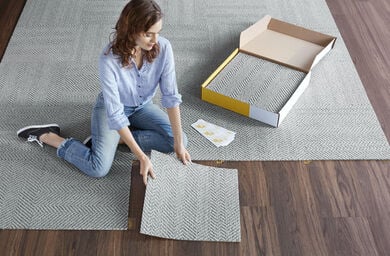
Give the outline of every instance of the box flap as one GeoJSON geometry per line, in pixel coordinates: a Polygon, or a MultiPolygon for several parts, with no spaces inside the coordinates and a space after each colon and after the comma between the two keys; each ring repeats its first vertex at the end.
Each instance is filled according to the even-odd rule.
{"type": "Polygon", "coordinates": [[[310,30],[272,18],[268,15],[241,33],[240,38],[240,51],[278,63],[291,67],[304,72],[309,72],[314,65],[333,47],[335,37],[327,35],[310,30]]]}
{"type": "Polygon", "coordinates": [[[267,15],[266,16],[245,30],[241,32],[240,37],[240,42],[239,47],[241,48],[248,43],[253,40],[253,39],[264,31],[268,29],[268,25],[271,19],[271,16],[267,15]]]}

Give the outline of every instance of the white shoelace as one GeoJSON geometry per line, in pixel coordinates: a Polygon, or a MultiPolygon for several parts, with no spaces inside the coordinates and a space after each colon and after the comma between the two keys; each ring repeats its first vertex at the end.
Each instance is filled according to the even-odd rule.
{"type": "Polygon", "coordinates": [[[43,146],[43,142],[40,141],[37,137],[38,136],[33,135],[29,135],[29,136],[27,140],[29,142],[34,142],[34,141],[38,143],[42,148],[43,146]]]}

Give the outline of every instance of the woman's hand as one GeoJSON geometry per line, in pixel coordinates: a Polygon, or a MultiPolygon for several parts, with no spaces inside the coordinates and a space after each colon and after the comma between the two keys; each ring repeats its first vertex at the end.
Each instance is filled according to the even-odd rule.
{"type": "Polygon", "coordinates": [[[126,126],[122,128],[118,131],[118,132],[122,140],[131,150],[137,157],[137,158],[140,162],[140,175],[142,175],[144,184],[147,185],[147,178],[149,174],[154,180],[155,176],[152,164],[149,158],[148,157],[142,150],[138,145],[128,127],[126,126]]]}
{"type": "Polygon", "coordinates": [[[186,163],[191,162],[191,158],[190,155],[182,143],[178,144],[180,145],[174,145],[174,148],[177,158],[183,162],[183,164],[188,164],[186,163]]]}
{"type": "Polygon", "coordinates": [[[139,157],[140,165],[140,175],[144,176],[143,177],[143,181],[146,187],[147,183],[147,178],[149,174],[153,179],[155,179],[155,175],[154,173],[153,166],[149,158],[145,155],[144,157],[140,158],[139,157]]]}

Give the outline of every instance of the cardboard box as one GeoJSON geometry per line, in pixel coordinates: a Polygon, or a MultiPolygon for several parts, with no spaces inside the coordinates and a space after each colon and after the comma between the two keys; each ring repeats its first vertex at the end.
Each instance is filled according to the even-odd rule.
{"type": "MultiPolygon", "coordinates": [[[[315,65],[333,48],[336,38],[332,36],[323,34],[275,19],[268,15],[247,29],[241,32],[239,48],[234,51],[210,76],[202,85],[202,100],[219,106],[268,124],[277,128],[307,87],[309,83],[312,70],[315,65]],[[275,110],[269,110],[261,106],[252,104],[247,100],[234,97],[211,89],[211,84],[233,61],[240,54],[244,54],[260,58],[264,61],[283,66],[297,71],[304,72],[302,79],[292,91],[291,95],[283,102],[281,107],[275,110]]],[[[225,86],[237,86],[232,83],[227,85],[225,80],[225,86]]],[[[259,93],[254,90],[251,94],[255,95],[259,93]]]]}

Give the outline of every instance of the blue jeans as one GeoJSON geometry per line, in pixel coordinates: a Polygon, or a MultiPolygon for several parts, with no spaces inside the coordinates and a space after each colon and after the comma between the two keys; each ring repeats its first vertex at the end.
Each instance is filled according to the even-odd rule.
{"type": "MultiPolygon", "coordinates": [[[[88,147],[78,140],[71,138],[66,139],[57,149],[57,155],[74,165],[84,173],[93,177],[103,177],[109,172],[114,158],[120,137],[118,131],[109,129],[107,119],[103,96],[99,94],[92,113],[91,124],[92,148],[88,147]]],[[[125,107],[124,111],[130,122],[132,128],[131,131],[137,143],[144,152],[149,152],[153,149],[158,151],[167,153],[174,151],[173,146],[174,140],[171,126],[169,120],[168,115],[157,106],[151,102],[137,107],[125,107]]],[[[187,145],[187,139],[185,134],[183,134],[184,145],[187,145]]]]}

